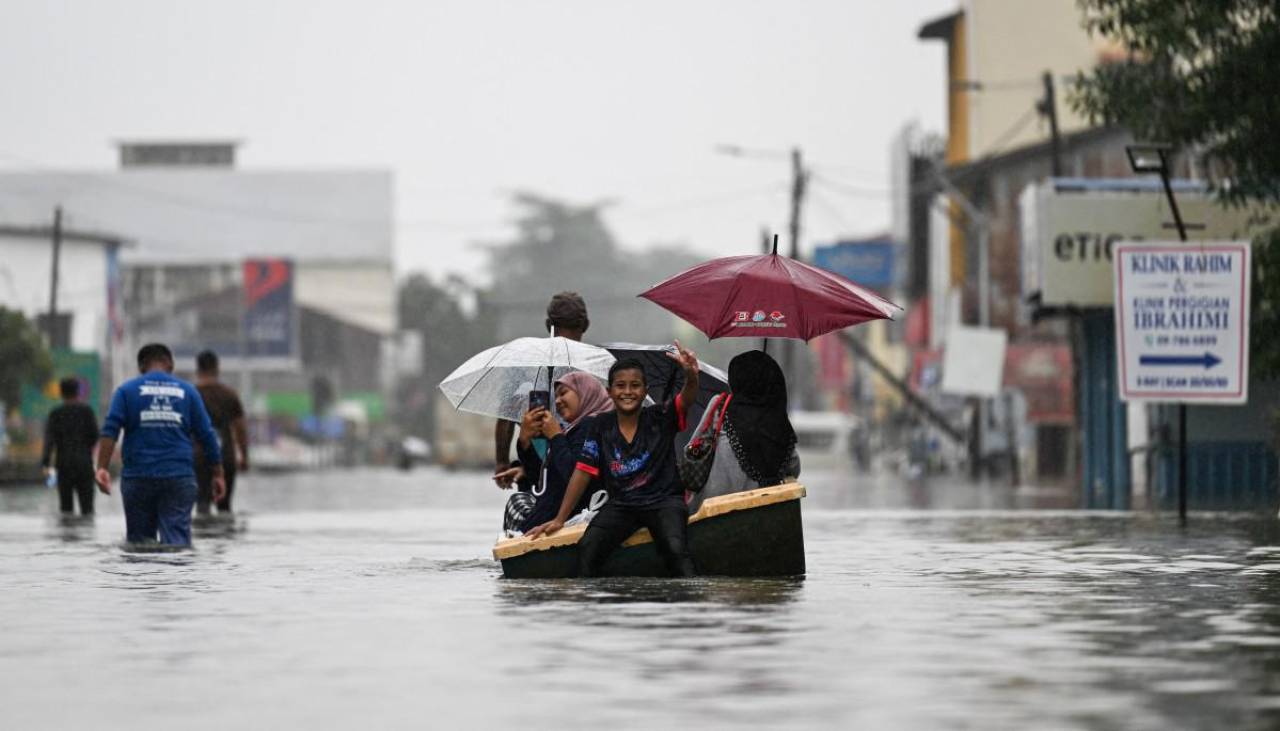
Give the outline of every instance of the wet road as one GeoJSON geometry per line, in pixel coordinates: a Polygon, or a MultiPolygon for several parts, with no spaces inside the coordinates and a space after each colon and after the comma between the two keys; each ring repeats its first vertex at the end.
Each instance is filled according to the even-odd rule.
{"type": "Polygon", "coordinates": [[[1159,516],[1017,510],[1053,499],[1039,491],[809,475],[805,515],[809,573],[804,580],[701,580],[506,581],[488,556],[503,496],[475,475],[422,470],[408,474],[373,471],[279,477],[250,476],[239,497],[243,509],[235,524],[200,527],[195,551],[176,554],[126,553],[118,496],[102,502],[95,522],[61,522],[52,514],[54,496],[41,488],[0,488],[0,704],[5,729],[243,728],[584,728],[1157,729],[1266,729],[1280,727],[1280,529],[1273,518],[1196,515],[1186,533],[1159,516]]]}

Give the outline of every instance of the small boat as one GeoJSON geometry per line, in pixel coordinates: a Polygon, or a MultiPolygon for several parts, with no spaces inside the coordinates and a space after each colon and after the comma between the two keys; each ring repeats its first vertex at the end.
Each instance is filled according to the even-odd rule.
{"type": "MultiPolygon", "coordinates": [[[[706,499],[689,521],[690,548],[699,574],[741,577],[771,577],[803,575],[806,571],[800,503],[807,491],[798,482],[778,485],[706,499]]],[[[500,540],[493,549],[493,556],[501,563],[506,578],[564,578],[576,575],[578,560],[577,544],[587,527],[580,524],[561,529],[553,535],[530,539],[522,537],[500,540]]],[[[646,529],[640,529],[605,563],[604,574],[610,576],[666,576],[665,568],[646,529]]]]}

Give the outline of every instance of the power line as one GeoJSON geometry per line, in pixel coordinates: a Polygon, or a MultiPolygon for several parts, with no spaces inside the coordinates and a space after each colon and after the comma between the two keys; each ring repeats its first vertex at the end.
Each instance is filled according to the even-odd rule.
{"type": "Polygon", "coordinates": [[[813,180],[829,188],[854,197],[883,199],[892,196],[892,189],[881,187],[858,186],[815,173],[811,175],[813,180]]]}
{"type": "Polygon", "coordinates": [[[824,195],[814,188],[811,198],[825,214],[847,233],[854,229],[840,211],[838,207],[834,205],[824,195]]]}
{"type": "Polygon", "coordinates": [[[731,202],[746,198],[755,197],[768,193],[778,193],[786,190],[787,185],[783,183],[771,183],[765,186],[754,186],[750,188],[733,190],[722,193],[688,198],[651,206],[630,209],[624,208],[619,211],[620,215],[631,217],[638,216],[643,217],[696,207],[731,202]]]}

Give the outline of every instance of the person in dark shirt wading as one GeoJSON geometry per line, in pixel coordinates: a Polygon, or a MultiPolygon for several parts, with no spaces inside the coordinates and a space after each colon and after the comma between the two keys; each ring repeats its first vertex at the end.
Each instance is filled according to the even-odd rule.
{"type": "Polygon", "coordinates": [[[51,464],[55,468],[61,513],[73,513],[73,497],[78,499],[81,516],[94,514],[93,473],[93,448],[98,436],[96,417],[91,408],[80,400],[80,381],[75,378],[64,378],[59,383],[62,403],[51,411],[46,422],[42,458],[42,466],[47,477],[51,464]]]}
{"type": "MultiPolygon", "coordinates": [[[[248,470],[249,458],[247,431],[243,406],[236,391],[219,380],[220,372],[219,358],[213,351],[205,350],[197,355],[197,372],[196,385],[217,435],[222,449],[222,468],[226,485],[225,497],[215,503],[219,514],[231,514],[237,473],[248,470]]],[[[195,458],[198,487],[197,514],[208,515],[213,501],[212,466],[197,443],[195,458]]]]}
{"type": "Polygon", "coordinates": [[[699,371],[696,356],[676,342],[673,357],[684,371],[685,384],[672,403],[644,407],[647,387],[642,363],[630,358],[617,361],[608,373],[609,393],[616,410],[593,417],[557,517],[526,533],[530,538],[560,530],[593,477],[601,479],[610,499],[592,519],[579,542],[579,576],[588,577],[599,576],[607,559],[631,534],[642,527],[649,529],[657,550],[671,576],[686,577],[696,574],[688,546],[686,507],[676,469],[675,436],[684,429],[688,407],[698,394],[699,371]]]}
{"type": "Polygon", "coordinates": [[[154,343],[143,346],[136,357],[141,375],[120,385],[113,394],[110,409],[100,433],[95,479],[104,495],[111,493],[111,476],[107,469],[121,431],[125,433],[121,482],[128,543],[160,543],[173,546],[191,545],[191,514],[197,490],[193,461],[193,438],[199,441],[213,468],[212,484],[214,500],[221,499],[225,493],[220,446],[198,391],[192,385],[173,376],[173,355],[165,345],[154,343]]]}

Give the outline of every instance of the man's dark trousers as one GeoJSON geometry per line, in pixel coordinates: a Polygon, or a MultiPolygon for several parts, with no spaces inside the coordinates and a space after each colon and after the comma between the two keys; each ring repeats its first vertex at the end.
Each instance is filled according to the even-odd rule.
{"type": "Polygon", "coordinates": [[[127,540],[131,543],[155,543],[158,537],[160,543],[177,546],[189,546],[191,542],[191,515],[197,492],[195,476],[166,478],[122,478],[121,485],[126,518],[127,540]]]}

